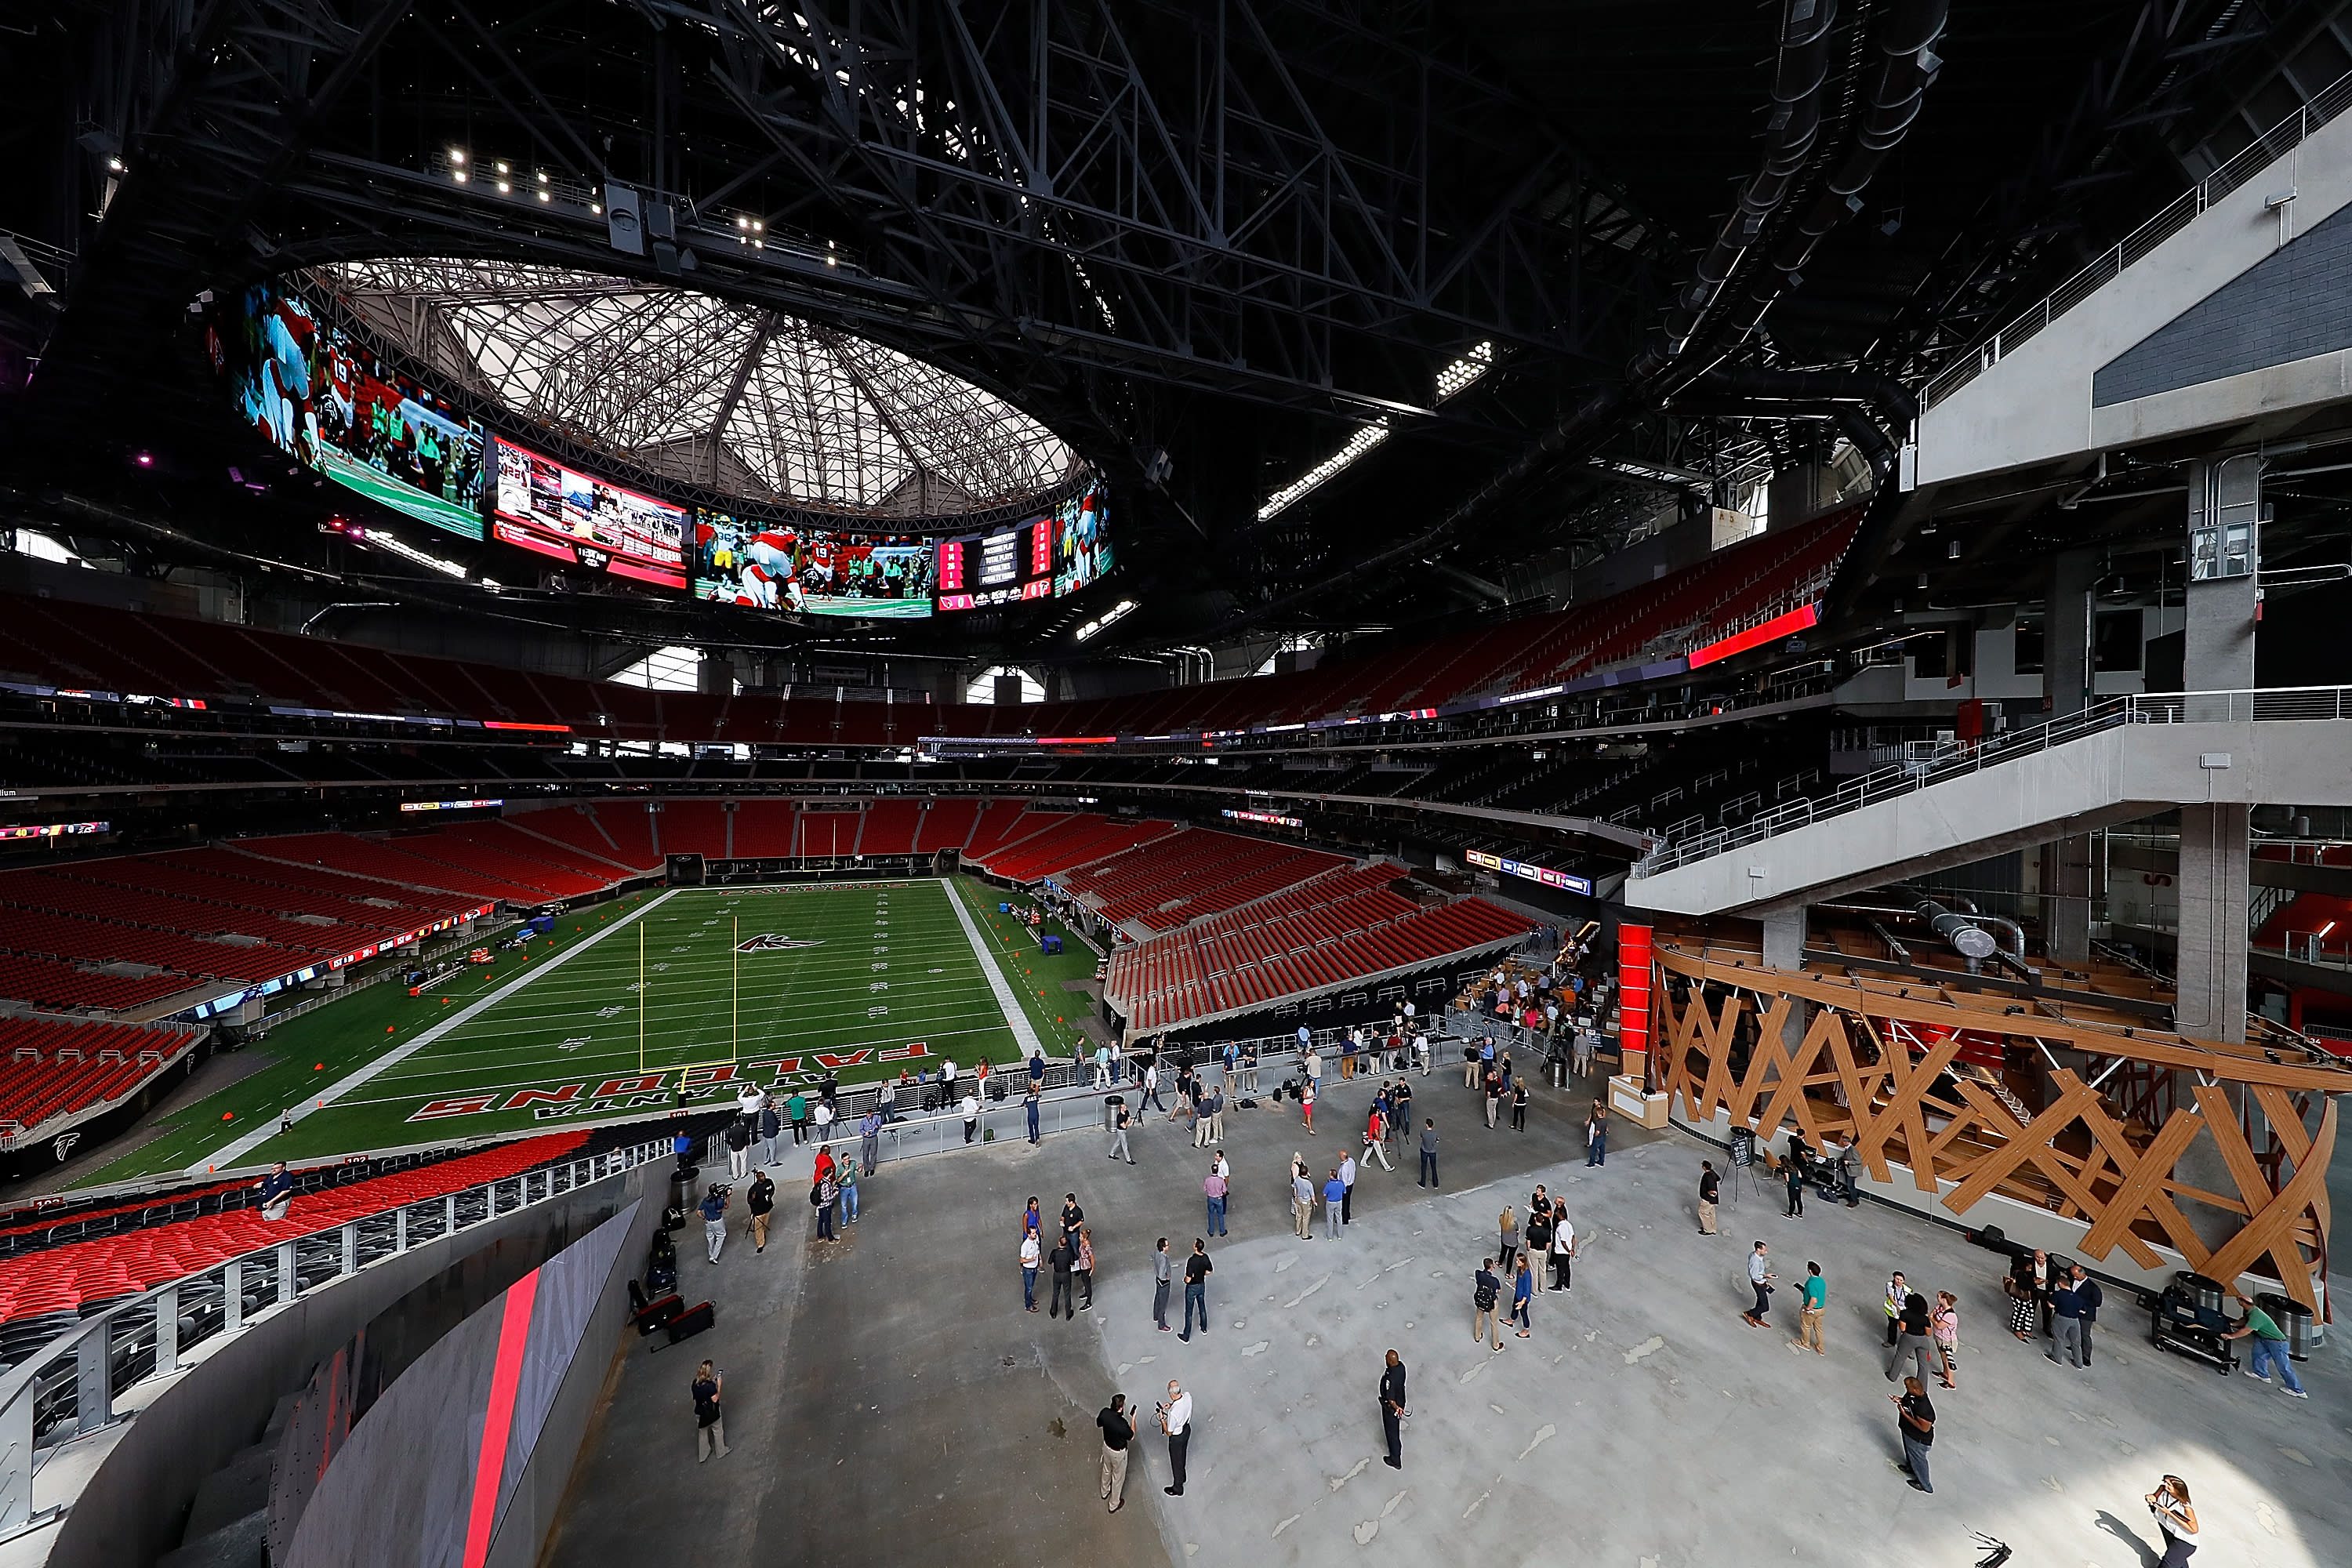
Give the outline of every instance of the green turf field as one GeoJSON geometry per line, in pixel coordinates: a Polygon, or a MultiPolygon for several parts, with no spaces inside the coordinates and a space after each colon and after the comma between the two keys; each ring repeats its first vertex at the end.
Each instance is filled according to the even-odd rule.
{"type": "Polygon", "coordinates": [[[1096,956],[1074,942],[1066,955],[1044,956],[1016,919],[996,912],[1003,894],[966,879],[647,893],[567,915],[524,956],[501,949],[493,966],[459,972],[420,997],[392,983],[375,986],[274,1027],[261,1047],[272,1065],[167,1118],[146,1142],[80,1181],[87,1185],[221,1163],[240,1166],[488,1133],[550,1130],[587,1121],[659,1113],[677,1102],[721,1104],[740,1082],[812,1081],[830,1067],[846,1083],[909,1068],[1015,1060],[1020,1048],[972,939],[1019,1002],[1024,1027],[1061,1058],[1081,1038],[1076,1020],[1091,1003],[1061,984],[1092,974],[1096,956]],[[288,1107],[303,1110],[289,1132],[274,1131],[288,1107]]]}

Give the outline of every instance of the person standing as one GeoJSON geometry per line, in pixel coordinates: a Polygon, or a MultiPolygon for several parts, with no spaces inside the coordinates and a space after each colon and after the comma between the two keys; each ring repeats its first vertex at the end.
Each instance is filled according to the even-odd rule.
{"type": "Polygon", "coordinates": [[[1512,1127],[1515,1131],[1524,1132],[1526,1127],[1527,1110],[1529,1100],[1529,1092],[1524,1079],[1515,1081],[1512,1090],[1512,1127]]]}
{"type": "Polygon", "coordinates": [[[2145,1497],[2167,1548],[2157,1568],[2185,1568],[2188,1557],[2198,1549],[2194,1538],[2200,1530],[2186,1483],[2178,1476],[2168,1474],[2161,1478],[2158,1489],[2145,1497]]]}
{"type": "Polygon", "coordinates": [[[1898,1317],[1898,1340],[1885,1373],[1887,1381],[1895,1381],[1897,1369],[1907,1356],[1914,1361],[1916,1378],[1923,1386],[1929,1375],[1930,1335],[1931,1325],[1927,1302],[1923,1295],[1914,1291],[1906,1294],[1903,1309],[1898,1317]]]}
{"type": "Polygon", "coordinates": [[[2079,1370],[2085,1365],[2081,1354],[2079,1297],[2072,1276],[2061,1274],[2052,1293],[2053,1331],[2047,1356],[2054,1363],[2060,1361],[2063,1350],[2066,1363],[2079,1370]]]}
{"type": "Polygon", "coordinates": [[[1497,1309],[1502,1282],[1493,1272],[1494,1258],[1485,1258],[1474,1277],[1474,1342],[1485,1342],[1491,1335],[1493,1351],[1501,1350],[1497,1309]]]}
{"type": "Polygon", "coordinates": [[[1391,1140],[1399,1142],[1412,1136],[1413,1130],[1411,1118],[1412,1092],[1410,1083],[1400,1078],[1391,1100],[1392,1109],[1388,1131],[1391,1140]]]}
{"type": "Polygon", "coordinates": [[[1747,1267],[1748,1279],[1754,1292],[1754,1306],[1742,1316],[1751,1326],[1766,1327],[1774,1275],[1768,1263],[1769,1247],[1766,1242],[1758,1239],[1754,1244],[1747,1267]]]}
{"type": "Polygon", "coordinates": [[[1131,1166],[1135,1163],[1129,1146],[1129,1135],[1130,1125],[1130,1114],[1128,1107],[1123,1103],[1115,1108],[1113,1133],[1111,1146],[1107,1154],[1107,1158],[1115,1159],[1124,1158],[1131,1166]]]}
{"type": "Polygon", "coordinates": [[[1034,1288],[1041,1259],[1041,1248],[1038,1235],[1033,1230],[1024,1232],[1019,1252],[1020,1268],[1022,1272],[1025,1312],[1034,1313],[1034,1288]]]}
{"type": "Polygon", "coordinates": [[[1438,1135],[1434,1130],[1433,1119],[1425,1119],[1421,1139],[1421,1176],[1416,1185],[1439,1186],[1438,1173],[1438,1135]]]}
{"type": "Polygon", "coordinates": [[[1595,1099],[1587,1118],[1588,1153],[1587,1167],[1605,1166],[1606,1145],[1608,1130],[1608,1108],[1602,1100],[1595,1099]]]}
{"type": "Polygon", "coordinates": [[[2093,1332],[2098,1309],[2103,1303],[2103,1291],[2097,1281],[2090,1277],[2081,1266],[2077,1265],[2071,1269],[2078,1307],[2079,1337],[2082,1366],[2087,1368],[2091,1363],[2093,1332]]]}
{"type": "Polygon", "coordinates": [[[1352,1192],[1357,1180],[1359,1167],[1351,1151],[1343,1159],[1338,1169],[1338,1174],[1343,1187],[1341,1209],[1341,1222],[1343,1226],[1352,1223],[1352,1192]]]}
{"type": "Polygon", "coordinates": [[[747,1209],[751,1217],[751,1227],[755,1245],[755,1253],[763,1252],[774,1204],[775,1186],[763,1167],[758,1173],[747,1194],[747,1209]]]}
{"type": "Polygon", "coordinates": [[[1182,1390],[1178,1381],[1171,1378],[1167,1386],[1168,1400],[1159,1407],[1160,1428],[1168,1436],[1171,1482],[1164,1490],[1167,1495],[1180,1497],[1183,1495],[1190,1430],[1193,1409],[1192,1395],[1182,1390]]]}
{"type": "Polygon", "coordinates": [[[710,1360],[706,1359],[699,1363],[690,1391],[698,1425],[698,1463],[706,1462],[713,1453],[723,1459],[730,1451],[725,1442],[721,1400],[723,1378],[710,1360]]]}
{"type": "Polygon", "coordinates": [[[1192,1255],[1186,1259],[1184,1276],[1183,1326],[1179,1339],[1189,1343],[1196,1311],[1201,1333],[1206,1334],[1205,1280],[1213,1270],[1213,1265],[1205,1251],[1205,1238],[1196,1238],[1192,1255]]]}
{"type": "Polygon", "coordinates": [[[973,1142],[978,1131],[981,1106],[977,1096],[968,1089],[961,1100],[960,1110],[963,1123],[963,1142],[968,1145],[973,1142]]]}
{"type": "Polygon", "coordinates": [[[1028,1198],[1024,1213],[1023,1225],[1024,1234],[1037,1235],[1042,1238],[1042,1218],[1037,1196],[1033,1195],[1028,1198]]]}
{"type": "Polygon", "coordinates": [[[1958,1319],[1957,1299],[1950,1291],[1938,1291],[1930,1319],[1932,1342],[1941,1364],[1941,1386],[1946,1389],[1956,1389],[1958,1319]]]}
{"type": "Polygon", "coordinates": [[[831,1126],[835,1119],[835,1111],[830,1099],[820,1097],[812,1109],[813,1127],[813,1136],[821,1146],[829,1140],[831,1126]]]}
{"type": "Polygon", "coordinates": [[[1553,1230],[1553,1215],[1551,1206],[1539,1186],[1523,1226],[1527,1252],[1536,1269],[1536,1289],[1539,1292],[1544,1289],[1544,1279],[1550,1268],[1549,1249],[1553,1230]]]}
{"type": "Polygon", "coordinates": [[[1101,1498],[1108,1503],[1108,1512],[1115,1513],[1122,1509],[1129,1458],[1129,1449],[1134,1436],[1134,1428],[1125,1413],[1125,1394],[1115,1393],[1108,1406],[1098,1414],[1097,1426],[1102,1434],[1103,1448],[1100,1464],[1101,1498]]]}
{"type": "Polygon", "coordinates": [[[740,1115],[730,1120],[721,1137],[727,1150],[730,1182],[748,1179],[750,1167],[752,1124],[740,1115]]]}
{"type": "Polygon", "coordinates": [[[1550,1262],[1553,1272],[1552,1289],[1566,1293],[1572,1289],[1571,1265],[1576,1252],[1576,1229],[1563,1199],[1554,1203],[1550,1210],[1551,1237],[1550,1247],[1550,1262]]]}
{"type": "Polygon", "coordinates": [[[1077,1253],[1076,1237],[1074,1232],[1065,1231],[1051,1250],[1048,1259],[1052,1274],[1048,1312],[1049,1319],[1066,1314],[1070,1321],[1075,1321],[1073,1277],[1077,1253]]]}
{"type": "Polygon", "coordinates": [[[1165,1309],[1170,1296],[1172,1275],[1172,1261],[1170,1256],[1168,1239],[1163,1236],[1157,1240],[1153,1260],[1155,1287],[1153,1307],[1153,1320],[1159,1331],[1172,1331],[1165,1321],[1165,1309]]]}
{"type": "Polygon", "coordinates": [[[1060,1211],[1059,1217],[1060,1228],[1065,1236],[1073,1237],[1085,1219],[1083,1208],[1076,1200],[1074,1193],[1066,1194],[1066,1201],[1060,1211]]]}
{"type": "Polygon", "coordinates": [[[1885,1320],[1885,1345],[1891,1350],[1896,1343],[1900,1330],[1899,1320],[1905,1300],[1910,1292],[1904,1273],[1899,1269],[1891,1274],[1885,1289],[1882,1306],[1885,1320]]]}
{"type": "Polygon", "coordinates": [[[883,1124],[883,1119],[878,1105],[867,1112],[859,1123],[860,1140],[860,1154],[864,1175],[871,1176],[878,1167],[878,1135],[883,1124]]]}
{"type": "Polygon", "coordinates": [[[705,1225],[708,1261],[714,1266],[719,1261],[726,1238],[725,1216],[729,1197],[728,1189],[713,1182],[707,1189],[705,1197],[698,1206],[705,1225]]]}
{"type": "Polygon", "coordinates": [[[1315,1079],[1310,1077],[1306,1081],[1301,1090],[1302,1121],[1308,1135],[1316,1135],[1313,1120],[1318,1096],[1318,1087],[1315,1079]]]}
{"type": "Polygon", "coordinates": [[[1506,1205],[1498,1215],[1498,1262],[1506,1274],[1513,1273],[1514,1260],[1519,1249],[1521,1237],[1520,1228],[1513,1206],[1506,1205]]]}
{"type": "Polygon", "coordinates": [[[1802,1217],[1805,1183],[1801,1162],[1793,1156],[1783,1161],[1783,1176],[1787,1195],[1786,1217],[1802,1217]]]}
{"type": "Polygon", "coordinates": [[[1905,1457],[1901,1467],[1912,1489],[1932,1495],[1933,1489],[1929,1467],[1929,1451],[1934,1439],[1936,1414],[1920,1378],[1906,1377],[1904,1394],[1888,1396],[1898,1408],[1898,1427],[1905,1457]]]}
{"type": "Polygon", "coordinates": [[[1512,1317],[1517,1327],[1517,1337],[1527,1338],[1531,1336],[1531,1298],[1535,1289],[1532,1260],[1524,1253],[1518,1259],[1513,1288],[1512,1317]]]}
{"type": "Polygon", "coordinates": [[[811,1202],[817,1211],[817,1240],[835,1239],[835,1206],[840,1190],[833,1167],[829,1164],[821,1164],[814,1181],[811,1193],[811,1202]]]}
{"type": "Polygon", "coordinates": [[[1302,1158],[1294,1153],[1291,1176],[1293,1214],[1297,1234],[1299,1239],[1311,1239],[1312,1206],[1314,1199],[1313,1184],[1302,1158]]]}
{"type": "Polygon", "coordinates": [[[2245,1375],[2268,1383],[2267,1367],[2273,1363],[2277,1367],[2284,1390],[2294,1398],[2308,1397],[2294,1369],[2287,1350],[2286,1338],[2271,1316],[2241,1292],[2232,1292],[2245,1314],[2237,1329],[2222,1336],[2227,1340],[2252,1338],[2245,1375]]]}
{"type": "Polygon", "coordinates": [[[858,1215],[857,1182],[858,1178],[857,1162],[848,1161],[836,1167],[835,1177],[837,1191],[839,1224],[844,1226],[856,1224],[858,1215]]]}
{"type": "Polygon", "coordinates": [[[764,1166],[775,1163],[777,1142],[783,1128],[773,1096],[763,1093],[760,1098],[757,1117],[758,1134],[761,1145],[760,1164],[764,1166]]]}
{"type": "Polygon", "coordinates": [[[1387,1350],[1379,1392],[1379,1399],[1388,1450],[1383,1461],[1393,1468],[1402,1469],[1401,1448],[1402,1422],[1406,1414],[1406,1370],[1396,1350],[1387,1350]]]}
{"type": "Polygon", "coordinates": [[[806,1142],[808,1117],[807,1097],[804,1091],[795,1090],[787,1102],[786,1110],[792,1128],[793,1144],[798,1147],[806,1142]]]}
{"type": "Polygon", "coordinates": [[[1310,1042],[1304,1048],[1303,1068],[1308,1089],[1319,1094],[1320,1083],[1323,1068],[1321,1057],[1310,1042]]]}
{"type": "Polygon", "coordinates": [[[1808,1275],[1803,1284],[1800,1312],[1801,1323],[1799,1345],[1815,1349],[1817,1354],[1826,1355],[1820,1329],[1826,1304],[1826,1286],[1818,1261],[1809,1261],[1807,1265],[1808,1275]]]}
{"type": "Polygon", "coordinates": [[[1703,1236],[1714,1236],[1717,1234],[1716,1226],[1717,1206],[1719,1196],[1719,1177],[1710,1162],[1703,1161],[1698,1188],[1697,1209],[1698,1232],[1703,1236]]]}
{"type": "Polygon", "coordinates": [[[1490,1131],[1497,1126],[1497,1114],[1503,1091],[1501,1073],[1490,1064],[1485,1071],[1483,1084],[1486,1124],[1490,1131]]]}
{"type": "Polygon", "coordinates": [[[1034,1146],[1041,1142],[1039,1122],[1041,1094],[1038,1082],[1034,1077],[1028,1083],[1024,1098],[1028,1142],[1034,1146]]]}
{"type": "Polygon", "coordinates": [[[1222,1145],[1223,1130],[1223,1116],[1226,1107],[1226,1099],[1223,1087],[1220,1085],[1212,1088],[1209,1094],[1209,1142],[1213,1145],[1222,1145]]]}
{"type": "Polygon", "coordinates": [[[1225,1212],[1228,1185],[1225,1180],[1218,1173],[1215,1162],[1212,1161],[1203,1186],[1206,1201],[1206,1228],[1209,1235],[1221,1237],[1225,1235],[1225,1212]]]}
{"type": "Polygon", "coordinates": [[[1082,1226],[1076,1234],[1076,1254],[1074,1263],[1075,1282],[1080,1296],[1077,1310],[1091,1310],[1092,1289],[1095,1258],[1091,1243],[1090,1226],[1082,1226]]]}
{"type": "Polygon", "coordinates": [[[1339,1237],[1346,1188],[1339,1176],[1338,1168],[1330,1168],[1326,1183],[1322,1188],[1326,1212],[1326,1239],[1336,1239],[1339,1237]]]}
{"type": "Polygon", "coordinates": [[[2037,1248],[2032,1252],[2031,1264],[2024,1276],[2035,1307],[2034,1331],[2043,1334],[2051,1333],[2050,1317],[2053,1293],[2058,1280],[2044,1249],[2037,1248]]]}
{"type": "Polygon", "coordinates": [[[1158,1065],[1156,1058],[1145,1066],[1142,1081],[1143,1092],[1140,1102],[1141,1107],[1148,1109],[1156,1108],[1165,1113],[1166,1108],[1159,1093],[1159,1077],[1158,1065]]]}

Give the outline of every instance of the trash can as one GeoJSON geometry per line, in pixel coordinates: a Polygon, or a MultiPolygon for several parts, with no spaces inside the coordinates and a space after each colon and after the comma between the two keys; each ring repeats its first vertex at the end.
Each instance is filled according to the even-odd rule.
{"type": "Polygon", "coordinates": [[[690,1167],[683,1169],[673,1168],[670,1184],[669,1205],[682,1213],[691,1214],[699,1199],[697,1184],[699,1171],[690,1167]]]}
{"type": "Polygon", "coordinates": [[[2306,1360],[2316,1341],[2314,1336],[2315,1318],[2311,1310],[2282,1293],[2264,1292],[2254,1297],[2255,1303],[2272,1318],[2285,1335],[2290,1358],[2299,1361],[2306,1360]]]}
{"type": "Polygon", "coordinates": [[[1124,1097],[1118,1094],[1107,1095],[1104,1100],[1104,1128],[1106,1131],[1115,1130],[1117,1122],[1117,1114],[1118,1110],[1124,1103],[1124,1097]]]}

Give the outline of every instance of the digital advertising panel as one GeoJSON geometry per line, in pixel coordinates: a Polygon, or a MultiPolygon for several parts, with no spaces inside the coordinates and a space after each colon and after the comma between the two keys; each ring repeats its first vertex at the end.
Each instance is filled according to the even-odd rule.
{"type": "Polygon", "coordinates": [[[480,425],[450,411],[446,399],[382,360],[296,293],[269,282],[248,287],[237,312],[223,325],[215,351],[241,416],[280,450],[368,500],[424,522],[472,540],[483,538],[484,433],[480,425]]]}
{"type": "Polygon", "coordinates": [[[1055,596],[1073,593],[1090,585],[1111,568],[1113,557],[1107,522],[1106,499],[1102,486],[1097,483],[1064,505],[1057,514],[1057,560],[1053,590],[1055,596]]]}
{"type": "Polygon", "coordinates": [[[493,440],[496,476],[493,536],[497,541],[599,572],[672,588],[686,588],[685,552],[689,523],[688,510],[582,473],[501,438],[493,440]]]}
{"type": "Polygon", "coordinates": [[[704,508],[695,514],[693,571],[695,597],[709,602],[819,615],[884,619],[918,618],[930,616],[934,547],[927,541],[905,536],[830,532],[748,520],[704,508]]]}
{"type": "Polygon", "coordinates": [[[941,612],[960,611],[1051,597],[1054,590],[1056,518],[1050,514],[990,532],[942,540],[938,546],[936,603],[941,612]]]}

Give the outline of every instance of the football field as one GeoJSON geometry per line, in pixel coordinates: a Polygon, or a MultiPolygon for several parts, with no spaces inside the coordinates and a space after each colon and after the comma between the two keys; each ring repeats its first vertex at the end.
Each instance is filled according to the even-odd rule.
{"type": "Polygon", "coordinates": [[[1044,1023],[1044,1043],[1062,1056],[1071,1037],[1050,1014],[1027,961],[980,891],[965,903],[944,881],[927,879],[673,891],[622,905],[604,923],[533,944],[529,961],[502,954],[488,977],[458,976],[408,1005],[425,1009],[365,1061],[312,1092],[286,1132],[271,1120],[235,1139],[215,1138],[193,1169],[429,1142],[439,1137],[537,1131],[732,1100],[740,1084],[812,1083],[830,1070],[846,1084],[907,1070],[1016,1061],[1044,1023]]]}

